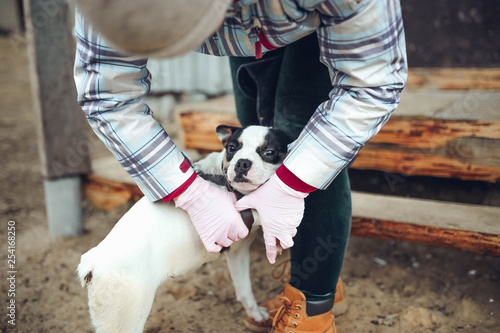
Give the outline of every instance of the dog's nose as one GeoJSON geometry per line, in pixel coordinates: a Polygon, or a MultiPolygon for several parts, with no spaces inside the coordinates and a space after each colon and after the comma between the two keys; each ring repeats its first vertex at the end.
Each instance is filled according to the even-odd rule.
{"type": "Polygon", "coordinates": [[[235,172],[238,174],[246,174],[250,169],[252,165],[252,163],[250,160],[246,159],[241,159],[239,160],[238,160],[235,166],[235,172]]]}

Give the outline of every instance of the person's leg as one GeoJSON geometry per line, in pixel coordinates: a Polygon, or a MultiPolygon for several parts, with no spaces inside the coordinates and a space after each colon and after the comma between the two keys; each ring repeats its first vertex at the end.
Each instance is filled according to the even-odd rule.
{"type": "MultiPolygon", "coordinates": [[[[307,197],[304,218],[294,240],[295,244],[291,251],[291,273],[290,284],[304,293],[308,301],[323,301],[323,310],[327,304],[331,308],[344,257],[350,232],[351,216],[350,187],[345,169],[325,191],[316,191],[307,197]]],[[[327,68],[319,62],[319,53],[316,35],[314,34],[293,44],[269,53],[265,57],[278,57],[281,65],[276,76],[277,80],[272,84],[266,79],[265,86],[275,89],[274,116],[274,127],[281,129],[292,139],[296,139],[319,104],[327,100],[331,85],[327,68]]],[[[260,62],[252,58],[230,58],[233,81],[233,85],[238,118],[243,126],[260,124],[257,108],[262,110],[263,103],[261,99],[260,109],[256,98],[249,98],[248,93],[242,92],[236,80],[237,72],[241,67],[260,62]]],[[[245,324],[253,330],[262,330],[271,325],[272,321],[257,322],[246,316],[245,324]]],[[[274,318],[275,312],[283,303],[276,298],[262,304],[270,310],[270,315],[274,318]]],[[[339,284],[340,308],[333,308],[343,314],[346,305],[341,284],[339,284]]],[[[322,322],[315,316],[312,323],[322,322]]],[[[263,87],[258,81],[259,87],[255,87],[254,92],[263,87]]],[[[307,304],[307,313],[312,308],[311,304],[307,304]]]]}
{"type": "Polygon", "coordinates": [[[241,65],[251,63],[255,61],[255,58],[249,57],[230,57],[229,60],[230,65],[233,89],[233,93],[235,98],[236,110],[237,116],[239,121],[242,126],[259,125],[256,109],[257,107],[257,103],[256,99],[249,97],[242,92],[238,85],[237,80],[237,72],[241,65]]]}
{"type": "MultiPolygon", "coordinates": [[[[351,203],[350,188],[347,170],[343,170],[327,189],[313,192],[306,199],[304,218],[300,225],[291,250],[291,275],[290,284],[303,292],[308,300],[329,298],[335,296],[335,290],[342,266],[350,233],[351,219],[351,203]]],[[[279,79],[276,93],[274,121],[275,127],[284,131],[293,139],[297,138],[313,113],[320,104],[328,99],[328,94],[332,88],[327,67],[319,62],[319,51],[316,34],[312,34],[286,47],[283,57],[279,79]]]]}

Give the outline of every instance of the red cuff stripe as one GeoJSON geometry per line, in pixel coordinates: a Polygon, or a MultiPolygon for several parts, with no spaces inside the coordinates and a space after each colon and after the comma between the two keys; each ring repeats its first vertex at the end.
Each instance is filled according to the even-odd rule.
{"type": "Polygon", "coordinates": [[[263,30],[261,30],[258,36],[260,41],[265,48],[269,50],[274,50],[278,48],[276,47],[271,44],[270,43],[265,35],[263,30]]]}
{"type": "Polygon", "coordinates": [[[180,166],[180,170],[184,173],[185,173],[191,168],[191,164],[189,160],[186,157],[183,162],[182,162],[180,166]]]}
{"type": "Polygon", "coordinates": [[[262,57],[262,43],[259,41],[258,40],[255,44],[255,59],[261,59],[262,57]]]}
{"type": "Polygon", "coordinates": [[[318,189],[304,182],[300,179],[283,165],[277,169],[276,174],[280,179],[282,181],[291,188],[297,191],[305,193],[309,193],[318,189]]]}
{"type": "Polygon", "coordinates": [[[167,202],[171,201],[172,200],[181,194],[193,183],[197,176],[197,174],[195,173],[193,173],[188,180],[171,193],[162,199],[162,201],[167,202]]]}

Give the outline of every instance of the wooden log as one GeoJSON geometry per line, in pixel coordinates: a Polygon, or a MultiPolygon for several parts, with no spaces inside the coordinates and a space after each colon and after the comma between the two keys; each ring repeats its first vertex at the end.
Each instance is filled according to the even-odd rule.
{"type": "MultiPolygon", "coordinates": [[[[431,176],[495,182],[500,180],[500,121],[454,120],[410,116],[406,117],[393,116],[377,135],[362,148],[351,168],[364,169],[369,169],[410,175],[431,176]]],[[[215,133],[215,128],[220,124],[237,125],[238,122],[234,114],[223,114],[188,111],[180,114],[183,141],[186,148],[204,151],[220,150],[222,147],[215,133]]]]}
{"type": "Polygon", "coordinates": [[[376,136],[368,142],[378,144],[391,144],[407,149],[425,149],[442,147],[451,141],[455,141],[460,138],[482,138],[495,140],[500,139],[500,121],[484,121],[462,120],[433,119],[426,117],[403,117],[395,115],[390,120],[376,136]]]}
{"type": "Polygon", "coordinates": [[[373,219],[369,218],[354,217],[352,222],[351,235],[376,239],[393,240],[411,242],[431,246],[462,250],[476,253],[486,255],[500,256],[500,235],[477,232],[471,231],[439,228],[428,226],[418,225],[373,219]]]}
{"type": "Polygon", "coordinates": [[[126,203],[131,200],[136,201],[140,199],[143,195],[138,186],[136,185],[112,180],[92,175],[86,175],[83,186],[85,197],[91,201],[97,207],[104,210],[109,210],[126,203]]]}
{"type": "Polygon", "coordinates": [[[400,117],[394,116],[373,139],[367,143],[359,153],[352,167],[358,169],[370,169],[409,175],[420,175],[496,182],[500,180],[500,122],[496,121],[445,120],[424,118],[420,119],[413,117],[400,117]]]}
{"type": "Polygon", "coordinates": [[[500,207],[496,207],[454,203],[430,200],[382,195],[364,193],[353,191],[352,196],[353,208],[353,219],[351,235],[379,239],[406,241],[425,245],[442,247],[461,250],[490,255],[500,256],[500,226],[498,222],[500,215],[500,207]]]}
{"type": "Polygon", "coordinates": [[[500,68],[410,68],[408,76],[407,88],[427,88],[449,90],[500,90],[500,68]]]}
{"type": "Polygon", "coordinates": [[[500,224],[498,223],[500,216],[500,207],[457,203],[424,199],[411,198],[396,196],[375,194],[352,191],[352,208],[353,216],[357,217],[368,218],[384,221],[388,221],[425,226],[430,226],[443,229],[464,230],[472,231],[482,233],[500,235],[500,224]]]}
{"type": "Polygon", "coordinates": [[[182,129],[182,137],[185,149],[193,149],[201,151],[220,151],[223,147],[215,132],[217,126],[222,124],[232,126],[240,126],[239,122],[234,114],[226,114],[202,112],[196,112],[191,111],[181,113],[180,118],[180,125],[182,129]]]}
{"type": "Polygon", "coordinates": [[[461,90],[416,89],[405,89],[402,93],[398,108],[394,112],[392,119],[397,116],[412,117],[427,117],[432,119],[453,120],[500,121],[500,112],[498,112],[498,105],[500,105],[500,91],[486,90],[471,90],[467,91],[461,90]]]}
{"type": "Polygon", "coordinates": [[[495,182],[500,180],[500,170],[497,166],[481,165],[471,165],[470,163],[424,153],[422,151],[406,152],[377,149],[371,150],[368,148],[363,148],[359,153],[351,168],[357,169],[374,170],[401,174],[409,176],[427,176],[447,178],[455,178],[465,180],[470,180],[495,182]]]}

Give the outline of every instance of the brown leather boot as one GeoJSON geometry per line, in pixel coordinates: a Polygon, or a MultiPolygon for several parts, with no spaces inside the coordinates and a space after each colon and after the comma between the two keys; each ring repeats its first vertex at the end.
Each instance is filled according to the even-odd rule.
{"type": "MultiPolygon", "coordinates": [[[[333,310],[331,310],[334,316],[337,317],[346,313],[348,308],[348,302],[345,293],[344,287],[341,279],[339,278],[336,288],[336,291],[333,310]]],[[[267,332],[269,328],[271,328],[273,320],[273,317],[270,315],[270,319],[260,322],[255,321],[253,318],[246,316],[244,323],[246,327],[255,332],[267,332]]],[[[277,296],[259,305],[266,308],[270,314],[275,312],[279,308],[283,305],[283,300],[280,298],[284,296],[284,291],[277,296]]]]}
{"type": "Polygon", "coordinates": [[[334,320],[334,315],[330,310],[333,303],[333,299],[329,299],[320,301],[307,301],[303,293],[289,284],[285,284],[284,297],[281,297],[283,303],[279,309],[272,311],[273,321],[270,333],[337,333],[334,320]]]}

